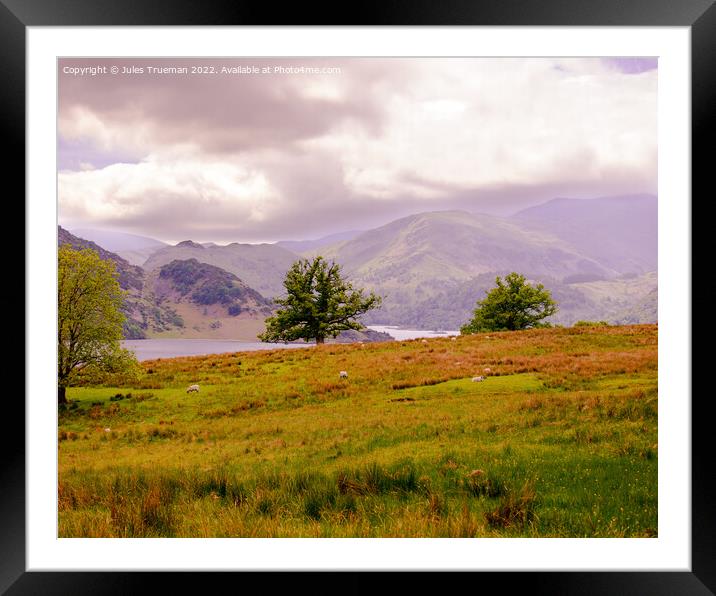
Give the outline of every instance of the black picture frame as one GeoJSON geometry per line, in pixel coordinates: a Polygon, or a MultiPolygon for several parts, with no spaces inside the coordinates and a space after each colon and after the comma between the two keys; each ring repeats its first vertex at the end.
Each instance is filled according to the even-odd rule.
{"type": "MultiPolygon", "coordinates": [[[[451,0],[442,2],[385,0],[356,3],[350,21],[346,22],[346,6],[298,3],[273,6],[267,3],[223,0],[197,2],[190,0],[0,0],[0,46],[2,53],[0,92],[0,121],[7,152],[3,166],[6,183],[16,189],[15,196],[25,196],[25,28],[36,26],[316,25],[583,26],[690,26],[692,59],[692,197],[706,190],[708,170],[713,168],[709,151],[712,116],[716,102],[716,8],[711,0],[602,0],[502,0],[498,2],[451,0]]],[[[526,590],[532,594],[716,594],[715,490],[711,484],[709,394],[694,392],[679,397],[692,403],[692,572],[480,572],[481,576],[467,578],[475,589],[494,583],[507,592],[526,590]]],[[[27,572],[25,564],[25,472],[24,409],[22,402],[7,395],[2,407],[6,424],[20,429],[20,437],[1,432],[2,452],[0,495],[0,535],[3,541],[0,562],[0,591],[9,594],[110,594],[154,591],[153,583],[161,583],[164,593],[174,588],[206,590],[213,582],[227,580],[226,573],[72,572],[27,572]]],[[[311,592],[363,593],[386,581],[381,573],[353,572],[247,573],[253,577],[227,578],[236,591],[248,588],[244,582],[256,579],[268,590],[310,588],[311,592]]],[[[402,592],[439,583],[442,589],[462,574],[405,573],[399,579],[402,592]]],[[[25,310],[25,294],[18,281],[14,299],[0,297],[6,313],[24,310],[26,319],[33,314],[25,310]]],[[[706,367],[707,352],[692,351],[692,372],[706,367]]],[[[706,281],[707,292],[692,295],[692,307],[705,305],[713,282],[706,281]]],[[[25,272],[17,266],[14,279],[23,279],[25,272]]],[[[16,231],[22,231],[15,218],[16,231]]]]}

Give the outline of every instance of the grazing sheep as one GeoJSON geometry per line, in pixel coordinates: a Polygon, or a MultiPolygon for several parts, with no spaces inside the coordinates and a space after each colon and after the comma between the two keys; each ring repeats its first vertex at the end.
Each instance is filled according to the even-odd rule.
{"type": "Polygon", "coordinates": [[[187,393],[194,392],[199,392],[199,385],[195,384],[194,385],[190,385],[187,389],[187,393]]]}
{"type": "Polygon", "coordinates": [[[453,336],[452,338],[451,336],[451,341],[456,341],[457,338],[453,336]]]}
{"type": "Polygon", "coordinates": [[[339,378],[343,379],[344,378],[348,378],[348,376],[347,371],[340,371],[339,374],[339,378]]]}
{"type": "Polygon", "coordinates": [[[488,373],[492,372],[490,371],[492,370],[488,367],[487,367],[483,369],[483,372],[488,373]]]}
{"type": "Polygon", "coordinates": [[[422,343],[425,344],[429,343],[428,342],[426,339],[422,339],[422,343]]]}
{"type": "Polygon", "coordinates": [[[486,378],[483,376],[477,376],[472,378],[472,382],[480,382],[484,380],[486,378]]]}

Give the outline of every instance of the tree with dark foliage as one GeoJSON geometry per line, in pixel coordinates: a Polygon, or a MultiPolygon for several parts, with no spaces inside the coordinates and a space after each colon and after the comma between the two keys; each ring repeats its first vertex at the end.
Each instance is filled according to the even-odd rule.
{"type": "Polygon", "coordinates": [[[371,292],[367,297],[361,289],[354,289],[351,284],[342,278],[340,265],[329,263],[319,255],[311,261],[305,258],[295,262],[287,273],[283,283],[286,290],[286,297],[274,300],[281,307],[276,314],[266,320],[266,331],[257,337],[265,342],[292,341],[300,339],[310,340],[314,338],[317,344],[323,344],[326,337],[335,337],[343,330],[360,330],[364,326],[354,319],[369,310],[380,306],[382,298],[371,292]]]}

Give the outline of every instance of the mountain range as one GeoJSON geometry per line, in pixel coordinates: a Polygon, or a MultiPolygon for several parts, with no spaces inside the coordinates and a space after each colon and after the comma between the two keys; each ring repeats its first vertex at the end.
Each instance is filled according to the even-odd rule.
{"type": "Polygon", "coordinates": [[[159,249],[168,245],[164,242],[148,237],[120,232],[82,228],[69,230],[73,235],[94,242],[98,245],[102,246],[105,250],[110,251],[121,257],[130,263],[139,266],[143,265],[150,256],[159,249]]]}
{"type": "MultiPolygon", "coordinates": [[[[342,232],[314,240],[278,242],[274,244],[200,244],[189,239],[172,246],[150,238],[117,234],[106,237],[106,242],[126,254],[138,255],[141,250],[148,255],[142,264],[142,296],[151,303],[171,309],[213,337],[220,332],[204,324],[219,313],[222,326],[230,316],[206,305],[199,306],[174,293],[161,294],[164,267],[189,262],[211,266],[233,277],[211,270],[213,282],[223,279],[255,291],[266,303],[259,300],[242,317],[258,321],[272,298],[282,295],[284,275],[295,260],[321,255],[340,264],[346,277],[355,285],[383,295],[383,308],[369,312],[361,318],[364,323],[412,326],[427,329],[456,329],[469,319],[476,303],[495,283],[495,277],[514,271],[524,274],[532,282],[544,283],[559,303],[559,312],[550,319],[554,323],[569,325],[580,319],[605,320],[615,323],[657,322],[657,199],[653,194],[589,199],[558,198],[506,217],[459,211],[441,211],[412,214],[371,230],[342,232]]],[[[139,269],[118,254],[125,275],[140,280],[139,269]]]]}
{"type": "Polygon", "coordinates": [[[94,242],[75,236],[58,225],[58,246],[67,244],[76,249],[91,249],[98,253],[103,260],[110,260],[115,264],[121,289],[125,291],[125,298],[122,310],[125,316],[123,331],[124,337],[128,339],[140,339],[152,334],[156,334],[175,329],[183,325],[182,319],[171,306],[157,303],[146,296],[146,287],[147,275],[144,269],[130,263],[118,255],[105,249],[94,242]]]}
{"type": "Polygon", "coordinates": [[[269,298],[277,296],[283,291],[283,282],[286,272],[297,257],[295,253],[274,244],[248,244],[232,243],[226,246],[214,245],[204,245],[187,240],[172,246],[164,246],[153,252],[143,264],[145,270],[150,271],[176,260],[194,259],[223,269],[233,274],[264,296],[269,298]]]}

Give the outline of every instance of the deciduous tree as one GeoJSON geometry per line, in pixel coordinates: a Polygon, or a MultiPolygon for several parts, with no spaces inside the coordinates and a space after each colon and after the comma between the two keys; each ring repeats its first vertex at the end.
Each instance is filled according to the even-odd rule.
{"type": "Polygon", "coordinates": [[[527,284],[525,276],[513,272],[504,277],[504,282],[500,277],[496,277],[496,287],[487,292],[486,298],[477,302],[471,321],[461,327],[461,334],[468,334],[486,331],[513,330],[519,330],[547,325],[541,321],[557,312],[558,306],[551,296],[550,292],[541,284],[534,286],[527,284]]]}
{"type": "Polygon", "coordinates": [[[283,283],[287,297],[274,300],[280,307],[275,315],[266,319],[266,331],[257,337],[265,342],[292,341],[299,339],[315,340],[317,344],[323,344],[326,337],[335,337],[343,330],[359,330],[363,328],[362,324],[354,319],[360,315],[381,305],[381,298],[373,293],[365,295],[363,289],[354,289],[351,284],[343,279],[340,266],[334,262],[328,263],[323,257],[319,256],[310,261],[306,258],[295,262],[289,270],[283,283]]]}
{"type": "Polygon", "coordinates": [[[58,403],[66,404],[66,389],[79,372],[86,369],[90,372],[116,372],[136,365],[136,360],[130,352],[121,348],[123,315],[122,310],[123,294],[118,282],[115,264],[108,260],[102,260],[94,250],[88,249],[77,250],[65,243],[59,248],[58,257],[58,403]]]}

